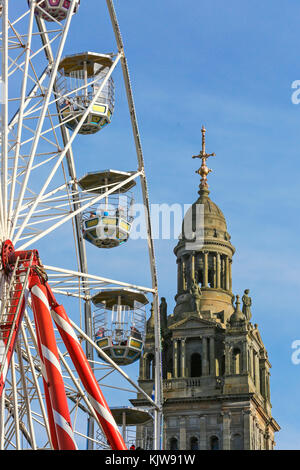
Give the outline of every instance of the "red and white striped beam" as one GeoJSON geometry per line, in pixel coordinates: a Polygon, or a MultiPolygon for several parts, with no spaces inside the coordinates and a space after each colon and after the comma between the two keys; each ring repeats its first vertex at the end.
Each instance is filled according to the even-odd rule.
{"type": "Polygon", "coordinates": [[[46,287],[52,316],[71,358],[84,387],[87,392],[90,401],[97,415],[100,425],[113,451],[114,450],[127,450],[126,445],[104,397],[97,381],[74,330],[71,325],[63,305],[58,305],[49,285],[46,282],[46,287]]]}
{"type": "MultiPolygon", "coordinates": [[[[57,347],[52,320],[51,318],[47,296],[47,291],[44,285],[40,283],[39,277],[35,275],[30,278],[30,287],[32,303],[40,344],[41,361],[45,367],[47,385],[52,411],[52,415],[55,427],[57,440],[58,450],[76,450],[77,448],[73,433],[66,395],[64,385],[57,347]]],[[[51,416],[49,421],[51,422],[51,416]]]]}

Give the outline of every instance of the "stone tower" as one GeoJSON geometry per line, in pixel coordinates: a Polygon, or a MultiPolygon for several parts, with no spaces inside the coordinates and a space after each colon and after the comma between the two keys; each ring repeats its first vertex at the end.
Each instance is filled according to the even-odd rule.
{"type": "MultiPolygon", "coordinates": [[[[231,243],[225,218],[218,206],[210,199],[206,175],[211,171],[206,165],[207,158],[213,155],[205,153],[205,129],[202,127],[202,151],[194,158],[202,158],[202,164],[198,172],[201,177],[199,197],[186,214],[183,225],[181,237],[174,251],[177,260],[178,278],[175,310],[167,317],[167,306],[164,298],[160,307],[162,336],[163,390],[163,412],[164,416],[163,449],[195,450],[242,449],[274,449],[274,433],[280,429],[271,414],[270,391],[270,363],[257,326],[251,323],[251,299],[248,288],[244,292],[241,309],[239,296],[233,296],[231,270],[232,260],[235,250],[231,243]]],[[[140,362],[139,385],[151,396],[153,388],[155,363],[154,356],[154,323],[152,312],[147,324],[146,344],[140,362]]],[[[137,427],[137,440],[145,448],[151,448],[152,424],[137,427]]],[[[142,396],[138,395],[137,399],[131,401],[137,406],[146,406],[142,396]]]]}

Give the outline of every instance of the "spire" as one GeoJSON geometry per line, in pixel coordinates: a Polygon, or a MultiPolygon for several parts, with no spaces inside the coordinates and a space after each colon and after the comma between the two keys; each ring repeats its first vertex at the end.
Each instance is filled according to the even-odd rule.
{"type": "Polygon", "coordinates": [[[193,158],[201,158],[202,162],[201,167],[195,172],[201,176],[200,187],[199,185],[200,190],[199,192],[200,196],[205,194],[208,195],[209,193],[208,189],[207,176],[212,170],[206,166],[206,159],[212,156],[215,156],[215,152],[210,154],[206,153],[205,144],[205,136],[206,130],[204,126],[203,125],[201,131],[202,133],[202,149],[199,154],[192,157],[193,158]]]}

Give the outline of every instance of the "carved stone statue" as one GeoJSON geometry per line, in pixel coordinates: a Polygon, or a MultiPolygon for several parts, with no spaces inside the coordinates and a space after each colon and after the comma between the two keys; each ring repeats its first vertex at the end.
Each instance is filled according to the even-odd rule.
{"type": "Polygon", "coordinates": [[[191,287],[190,289],[190,293],[192,296],[192,305],[193,311],[200,312],[200,304],[202,293],[200,286],[197,283],[195,279],[192,279],[191,287]]]}
{"type": "Polygon", "coordinates": [[[248,296],[249,292],[249,289],[246,289],[242,298],[243,305],[242,310],[242,311],[249,322],[252,316],[251,311],[252,300],[251,297],[248,296]]]}
{"type": "Polygon", "coordinates": [[[163,296],[161,299],[160,310],[161,328],[163,330],[165,330],[167,327],[167,303],[165,298],[163,296]]]}

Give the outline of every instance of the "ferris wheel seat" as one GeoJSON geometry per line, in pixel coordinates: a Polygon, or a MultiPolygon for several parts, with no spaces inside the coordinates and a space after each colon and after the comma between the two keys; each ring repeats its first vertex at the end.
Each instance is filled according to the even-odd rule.
{"type": "MultiPolygon", "coordinates": [[[[35,10],[35,15],[47,21],[53,22],[54,20],[61,21],[66,19],[69,10],[71,5],[71,0],[43,0],[35,10]]],[[[80,0],[76,0],[75,3],[74,13],[76,13],[80,4],[80,0]]],[[[31,0],[28,0],[29,7],[31,3],[31,0]]]]}
{"type": "Polygon", "coordinates": [[[130,336],[126,339],[123,339],[119,341],[114,340],[111,336],[100,338],[95,337],[95,341],[98,347],[99,347],[112,359],[119,365],[128,365],[138,360],[141,354],[144,345],[143,340],[132,336],[130,336]]]}
{"type": "Polygon", "coordinates": [[[131,223],[123,217],[103,216],[95,216],[83,222],[83,238],[96,246],[102,248],[110,248],[118,246],[128,240],[131,228],[131,223]]]}
{"type": "MultiPolygon", "coordinates": [[[[111,122],[112,111],[107,104],[95,104],[92,108],[79,130],[78,133],[85,135],[89,134],[93,134],[99,131],[104,127],[111,122]]],[[[87,101],[84,106],[77,106],[75,102],[64,102],[64,104],[60,106],[60,111],[62,119],[66,127],[72,131],[74,131],[81,119],[89,103],[87,101]]]]}

